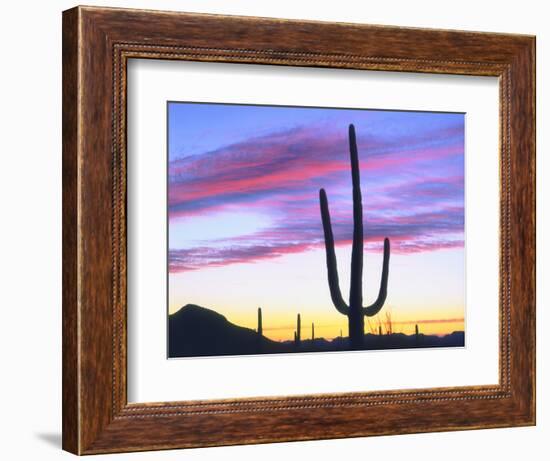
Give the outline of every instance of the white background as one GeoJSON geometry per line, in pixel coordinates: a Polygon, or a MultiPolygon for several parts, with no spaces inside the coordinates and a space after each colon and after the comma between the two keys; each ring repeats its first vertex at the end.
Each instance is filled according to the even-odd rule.
{"type": "Polygon", "coordinates": [[[364,391],[498,384],[498,333],[499,135],[498,78],[287,67],[194,62],[135,60],[128,64],[128,329],[128,399],[133,402],[140,402],[364,391]],[[465,112],[466,190],[466,347],[383,351],[204,358],[166,361],[166,225],[166,202],[166,100],[390,109],[465,112]],[[357,369],[371,371],[358,374],[357,369]]]}
{"type": "MultiPolygon", "coordinates": [[[[61,17],[60,11],[75,5],[68,1],[6,2],[0,17],[0,31],[3,55],[0,91],[1,134],[0,139],[0,190],[2,221],[0,251],[2,321],[0,325],[0,348],[2,355],[0,430],[2,435],[1,456],[6,459],[69,459],[71,455],[60,451],[61,401],[61,17]]],[[[538,84],[537,94],[538,130],[538,292],[538,423],[536,427],[294,443],[118,455],[116,459],[182,460],[255,459],[301,459],[333,460],[355,455],[370,459],[405,457],[412,460],[456,460],[475,459],[485,454],[498,460],[545,459],[550,435],[550,377],[547,365],[550,343],[543,333],[548,331],[548,292],[543,285],[549,254],[541,236],[550,232],[547,212],[550,183],[542,184],[548,165],[542,155],[549,147],[549,135],[541,129],[550,124],[550,97],[544,82],[550,79],[550,32],[547,27],[548,14],[544,9],[544,2],[466,1],[445,4],[438,1],[415,1],[359,2],[351,0],[332,2],[232,0],[228,1],[111,1],[109,5],[120,6],[369,23],[537,34],[538,84]]],[[[102,4],[91,0],[88,4],[102,4]]]]}

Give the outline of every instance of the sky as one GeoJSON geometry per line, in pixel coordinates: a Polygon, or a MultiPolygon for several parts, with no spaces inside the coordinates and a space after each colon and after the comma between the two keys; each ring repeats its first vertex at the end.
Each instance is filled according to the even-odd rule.
{"type": "Polygon", "coordinates": [[[365,306],[376,298],[381,277],[383,238],[390,238],[391,252],[387,301],[379,315],[366,320],[366,332],[383,325],[390,314],[394,330],[410,334],[417,323],[421,332],[440,335],[464,329],[464,114],[423,112],[189,103],[169,102],[168,111],[169,314],[191,302],[217,311],[236,324],[256,329],[257,308],[262,306],[264,335],[276,340],[293,339],[297,312],[301,314],[304,338],[314,322],[316,337],[347,336],[347,318],[336,311],[331,301],[327,280],[323,233],[319,205],[319,188],[326,189],[335,239],[341,290],[346,299],[349,291],[351,241],[353,228],[348,126],[353,122],[357,136],[363,197],[365,254],[363,293],[365,306]]]}

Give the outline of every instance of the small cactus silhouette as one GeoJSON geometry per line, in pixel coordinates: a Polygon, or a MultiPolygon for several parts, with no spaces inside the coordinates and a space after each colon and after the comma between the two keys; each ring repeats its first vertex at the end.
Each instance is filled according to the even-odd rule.
{"type": "Polygon", "coordinates": [[[302,343],[302,320],[300,317],[300,313],[296,318],[296,346],[300,347],[302,343]]]}
{"type": "Polygon", "coordinates": [[[258,317],[257,324],[258,324],[257,328],[257,332],[259,336],[262,336],[263,334],[262,315],[262,310],[260,306],[258,309],[258,317]]]}
{"type": "Polygon", "coordinates": [[[363,214],[360,181],[360,173],[354,125],[349,125],[349,140],[353,195],[353,238],[351,264],[351,273],[349,305],[344,301],[340,290],[336,258],[334,246],[334,241],[327,196],[324,189],[319,190],[321,214],[324,232],[328,281],[332,301],[337,311],[348,317],[350,349],[362,349],[364,340],[364,316],[374,316],[383,308],[387,295],[387,287],[389,267],[390,243],[387,237],[384,241],[384,252],[381,282],[377,300],[371,305],[363,308],[362,289],[363,261],[363,214]]]}
{"type": "Polygon", "coordinates": [[[315,331],[314,324],[312,321],[311,330],[311,337],[312,343],[315,339],[315,331]]]}
{"type": "Polygon", "coordinates": [[[263,340],[262,342],[263,332],[262,311],[261,307],[258,307],[257,316],[257,336],[256,340],[257,346],[257,350],[258,352],[262,352],[263,348],[263,340]]]}
{"type": "Polygon", "coordinates": [[[297,328],[295,332],[295,343],[296,347],[300,347],[301,343],[301,318],[300,314],[297,314],[297,328]]]}

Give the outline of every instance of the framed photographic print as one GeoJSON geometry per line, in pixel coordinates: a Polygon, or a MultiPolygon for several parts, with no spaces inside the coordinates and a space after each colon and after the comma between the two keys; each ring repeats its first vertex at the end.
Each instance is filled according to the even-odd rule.
{"type": "Polygon", "coordinates": [[[528,36],[86,7],[77,7],[63,13],[63,447],[71,453],[85,454],[528,425],[535,424],[535,86],[534,37],[528,36]]]}

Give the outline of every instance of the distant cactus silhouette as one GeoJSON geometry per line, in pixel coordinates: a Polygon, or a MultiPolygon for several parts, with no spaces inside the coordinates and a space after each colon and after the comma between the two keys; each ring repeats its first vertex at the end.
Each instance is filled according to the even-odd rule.
{"type": "Polygon", "coordinates": [[[294,334],[295,344],[296,347],[300,347],[301,343],[301,318],[300,314],[297,314],[297,328],[294,334]]]}
{"type": "Polygon", "coordinates": [[[261,308],[262,307],[258,307],[257,320],[257,352],[262,352],[263,348],[262,340],[263,334],[262,310],[261,308]]]}
{"type": "Polygon", "coordinates": [[[262,315],[262,310],[260,306],[258,309],[257,320],[257,324],[258,324],[257,328],[257,332],[259,336],[262,336],[263,334],[262,315]]]}
{"type": "Polygon", "coordinates": [[[390,243],[388,238],[384,238],[384,252],[381,282],[377,300],[371,305],[363,308],[362,301],[363,247],[363,216],[359,165],[354,125],[349,125],[349,140],[353,195],[353,238],[351,264],[351,276],[349,306],[344,300],[340,291],[334,241],[327,196],[324,189],[319,190],[321,214],[324,232],[328,281],[332,301],[338,312],[348,317],[350,349],[362,349],[364,340],[364,316],[374,316],[380,311],[384,304],[387,296],[387,287],[389,267],[390,243]]]}
{"type": "Polygon", "coordinates": [[[312,321],[311,330],[311,338],[312,342],[313,342],[315,338],[315,333],[314,324],[312,321]]]}

